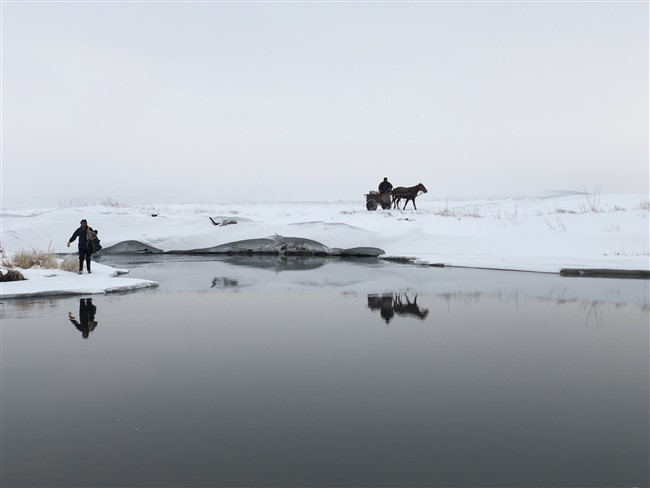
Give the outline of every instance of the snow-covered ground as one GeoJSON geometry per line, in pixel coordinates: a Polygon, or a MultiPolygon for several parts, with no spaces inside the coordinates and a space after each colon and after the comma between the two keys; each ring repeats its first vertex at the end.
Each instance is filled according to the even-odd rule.
{"type": "MultiPolygon", "coordinates": [[[[407,257],[417,263],[558,273],[563,268],[592,268],[650,270],[649,197],[645,194],[558,194],[532,198],[456,201],[436,200],[426,194],[417,198],[417,209],[367,211],[363,200],[344,202],[289,202],[120,205],[116,204],[40,209],[6,209],[1,212],[2,224],[1,245],[7,255],[20,250],[48,250],[58,253],[76,252],[76,242],[68,249],[65,244],[83,217],[99,232],[104,250],[137,250],[146,246],[163,251],[184,251],[215,248],[229,249],[232,242],[247,241],[244,246],[268,249],[269,244],[278,248],[285,240],[317,247],[315,241],[334,253],[341,249],[377,248],[383,251],[382,257],[407,257]]],[[[112,290],[116,285],[115,270],[95,264],[93,275],[78,275],[56,270],[57,277],[42,270],[26,270],[28,282],[2,283],[0,296],[5,297],[37,292],[44,293],[58,281],[56,288],[94,293],[112,290]]],[[[119,285],[128,288],[152,285],[143,279],[127,283],[121,277],[119,285]]]]}
{"type": "Polygon", "coordinates": [[[92,273],[80,275],[65,271],[34,268],[20,271],[27,280],[0,283],[0,298],[13,298],[39,296],[100,294],[114,292],[119,292],[157,286],[156,282],[149,280],[126,278],[115,279],[116,276],[128,273],[128,270],[119,270],[94,262],[91,267],[92,273]]]}

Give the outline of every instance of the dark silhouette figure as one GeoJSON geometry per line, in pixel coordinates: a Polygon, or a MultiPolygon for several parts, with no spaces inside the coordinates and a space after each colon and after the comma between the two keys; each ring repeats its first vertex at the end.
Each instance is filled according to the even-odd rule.
{"type": "Polygon", "coordinates": [[[82,275],[84,260],[86,263],[87,272],[91,274],[91,256],[94,251],[94,245],[96,246],[98,251],[102,246],[97,246],[98,241],[93,245],[93,241],[97,241],[97,231],[88,226],[86,218],[80,221],[80,227],[74,231],[67,243],[67,248],[79,237],[78,249],[79,253],[79,269],[78,273],[82,275]]]}
{"type": "Polygon", "coordinates": [[[378,187],[380,194],[388,193],[389,192],[393,189],[393,185],[389,182],[387,178],[385,177],[378,187]]]}
{"type": "Polygon", "coordinates": [[[423,320],[429,315],[429,310],[421,308],[417,303],[417,294],[412,300],[405,294],[394,295],[393,293],[379,295],[373,294],[368,294],[368,307],[374,311],[379,311],[381,316],[387,324],[393,319],[395,315],[402,316],[412,316],[423,320]]]}
{"type": "Polygon", "coordinates": [[[90,333],[96,329],[97,323],[95,320],[95,316],[97,308],[92,302],[92,299],[89,298],[85,299],[80,299],[79,312],[79,321],[69,312],[68,316],[71,323],[81,332],[84,339],[88,338],[90,333]]]}
{"type": "Polygon", "coordinates": [[[379,310],[381,316],[385,321],[388,324],[395,314],[393,304],[394,297],[392,293],[388,294],[378,295],[368,295],[368,306],[371,310],[375,311],[379,310]]]}

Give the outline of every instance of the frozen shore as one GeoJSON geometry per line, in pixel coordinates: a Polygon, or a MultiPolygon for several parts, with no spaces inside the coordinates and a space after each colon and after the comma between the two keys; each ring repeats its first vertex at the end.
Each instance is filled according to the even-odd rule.
{"type": "MultiPolygon", "coordinates": [[[[451,201],[434,200],[425,195],[417,199],[418,209],[367,211],[363,202],[306,202],[103,205],[41,209],[6,209],[2,211],[2,249],[7,254],[21,250],[47,250],[62,254],[74,252],[64,244],[83,217],[98,231],[105,253],[173,252],[178,253],[260,253],[375,256],[408,260],[414,263],[555,273],[563,269],[650,270],[649,243],[648,194],[601,195],[596,206],[583,194],[516,199],[451,201]]],[[[45,270],[25,270],[26,282],[3,283],[0,297],[19,296],[22,290],[47,294],[47,283],[59,282],[58,291],[73,290],[89,293],[113,291],[115,287],[153,286],[116,276],[116,270],[104,270],[96,264],[97,273],[90,276],[49,272],[45,270]]]]}

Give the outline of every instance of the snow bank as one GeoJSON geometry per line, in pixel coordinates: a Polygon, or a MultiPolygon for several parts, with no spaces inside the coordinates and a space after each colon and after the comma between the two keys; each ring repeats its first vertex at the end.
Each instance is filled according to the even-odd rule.
{"type": "Polygon", "coordinates": [[[61,270],[41,269],[18,269],[27,280],[0,283],[0,298],[6,298],[29,297],[46,295],[48,296],[98,294],[121,292],[125,292],[138,289],[159,286],[156,282],[148,280],[124,278],[115,279],[116,276],[128,273],[128,270],[118,270],[114,268],[93,262],[91,274],[79,274],[61,270]]]}
{"type": "MultiPolygon", "coordinates": [[[[434,200],[427,194],[418,198],[418,210],[388,210],[366,211],[364,199],[352,202],[302,202],[178,204],[72,207],[68,208],[3,210],[0,214],[2,221],[1,244],[6,253],[29,249],[47,249],[61,254],[77,251],[64,245],[83,217],[98,231],[105,253],[239,253],[293,253],[376,256],[407,259],[416,263],[558,273],[562,268],[650,270],[648,216],[650,207],[648,194],[601,195],[594,209],[593,201],[580,194],[513,199],[460,201],[434,200]]],[[[4,284],[2,297],[8,296],[4,284]]],[[[70,284],[75,290],[82,285],[70,284]]]]}

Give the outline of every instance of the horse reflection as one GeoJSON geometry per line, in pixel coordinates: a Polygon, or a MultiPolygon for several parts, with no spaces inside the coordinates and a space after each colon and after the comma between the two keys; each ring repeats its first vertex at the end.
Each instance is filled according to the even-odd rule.
{"type": "Polygon", "coordinates": [[[89,298],[85,299],[80,299],[79,312],[79,320],[76,319],[70,311],[68,317],[71,323],[81,332],[84,339],[88,338],[90,333],[96,329],[97,325],[95,318],[97,307],[92,303],[92,299],[89,298]]]}
{"type": "Polygon", "coordinates": [[[393,319],[395,315],[402,316],[413,316],[423,321],[428,315],[430,310],[420,307],[417,303],[417,294],[412,300],[406,293],[398,294],[389,293],[380,295],[374,294],[369,294],[367,298],[368,300],[368,307],[373,311],[379,311],[381,316],[387,324],[393,319]]]}

